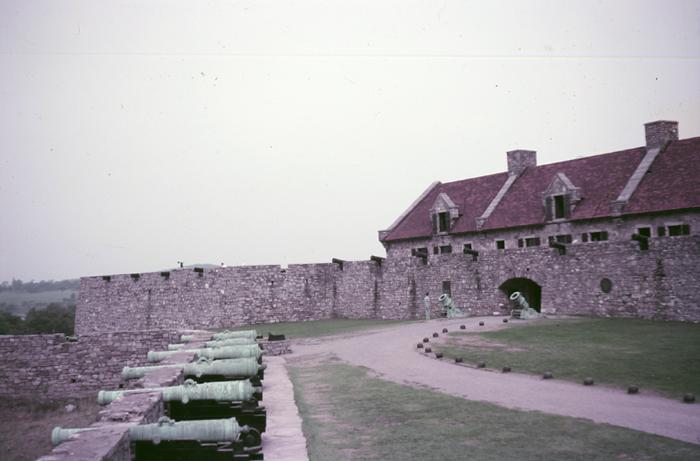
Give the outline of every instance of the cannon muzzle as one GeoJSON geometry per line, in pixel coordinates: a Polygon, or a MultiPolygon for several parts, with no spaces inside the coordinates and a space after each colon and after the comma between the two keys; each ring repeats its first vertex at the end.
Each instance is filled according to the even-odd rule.
{"type": "Polygon", "coordinates": [[[74,435],[78,433],[96,430],[96,428],[64,428],[57,426],[53,428],[51,435],[51,441],[54,446],[59,444],[69,439],[74,435]]]}

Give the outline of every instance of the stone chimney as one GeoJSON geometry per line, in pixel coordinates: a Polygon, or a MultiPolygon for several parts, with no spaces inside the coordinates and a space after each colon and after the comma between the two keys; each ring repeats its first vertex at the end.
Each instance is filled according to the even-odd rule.
{"type": "Polygon", "coordinates": [[[508,173],[510,175],[518,175],[524,171],[528,167],[534,167],[537,165],[536,158],[536,151],[524,150],[507,151],[508,173]]]}
{"type": "Polygon", "coordinates": [[[666,143],[670,141],[674,141],[678,140],[678,122],[674,121],[668,121],[661,120],[645,124],[646,146],[648,150],[650,149],[663,148],[666,143]]]}

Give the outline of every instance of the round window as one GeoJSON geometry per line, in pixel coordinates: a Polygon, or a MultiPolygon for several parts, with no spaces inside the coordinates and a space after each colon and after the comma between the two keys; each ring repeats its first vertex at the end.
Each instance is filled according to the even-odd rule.
{"type": "Polygon", "coordinates": [[[605,293],[609,293],[612,289],[613,284],[611,280],[607,278],[602,278],[600,282],[600,286],[601,290],[605,293]]]}

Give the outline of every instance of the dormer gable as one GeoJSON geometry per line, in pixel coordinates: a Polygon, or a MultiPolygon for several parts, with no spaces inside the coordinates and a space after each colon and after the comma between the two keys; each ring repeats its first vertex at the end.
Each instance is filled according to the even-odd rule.
{"type": "Polygon", "coordinates": [[[430,210],[433,232],[433,234],[448,233],[455,220],[459,217],[459,210],[457,206],[445,192],[439,194],[430,210]]]}
{"type": "Polygon", "coordinates": [[[581,201],[583,197],[581,188],[575,186],[567,176],[562,172],[558,172],[553,178],[548,186],[543,193],[543,204],[545,211],[545,221],[551,221],[567,219],[570,217],[577,203],[581,201]]]}

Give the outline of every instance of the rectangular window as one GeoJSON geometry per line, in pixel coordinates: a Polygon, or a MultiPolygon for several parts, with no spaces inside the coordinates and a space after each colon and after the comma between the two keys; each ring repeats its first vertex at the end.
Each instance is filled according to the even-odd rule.
{"type": "Polygon", "coordinates": [[[412,256],[419,255],[428,255],[428,248],[426,247],[419,247],[421,248],[416,248],[411,250],[411,254],[412,256]]]}
{"type": "Polygon", "coordinates": [[[449,213],[445,212],[441,212],[439,213],[438,214],[438,232],[448,232],[449,230],[449,213]]]}
{"type": "Polygon", "coordinates": [[[440,253],[443,254],[448,254],[452,253],[452,246],[450,245],[442,245],[444,246],[440,246],[440,253]]]}
{"type": "Polygon", "coordinates": [[[564,243],[568,244],[572,243],[572,236],[569,234],[560,234],[562,235],[557,235],[552,237],[552,241],[553,240],[559,243],[564,243]]]}
{"type": "Polygon", "coordinates": [[[639,227],[636,229],[636,233],[639,235],[645,236],[647,237],[651,237],[651,227],[639,227]]]}
{"type": "Polygon", "coordinates": [[[554,211],[553,215],[554,219],[561,219],[566,217],[566,212],[565,195],[553,195],[554,202],[553,200],[554,211]]]}
{"type": "Polygon", "coordinates": [[[472,250],[473,248],[471,243],[465,243],[463,247],[463,251],[466,252],[465,250],[472,250]]]}
{"type": "Polygon", "coordinates": [[[434,246],[433,249],[433,254],[439,254],[439,248],[438,246],[434,246]]]}
{"type": "Polygon", "coordinates": [[[664,237],[666,234],[666,230],[664,226],[659,226],[657,229],[657,233],[658,237],[664,237]]]}
{"type": "Polygon", "coordinates": [[[597,241],[607,241],[608,239],[608,232],[606,231],[598,231],[596,232],[590,232],[590,241],[594,242],[597,241]]]}
{"type": "Polygon", "coordinates": [[[499,249],[505,249],[505,240],[496,240],[496,248],[499,249]]]}
{"type": "Polygon", "coordinates": [[[527,237],[529,238],[525,238],[525,246],[528,247],[540,246],[541,242],[539,237],[527,237]]]}
{"type": "Polygon", "coordinates": [[[669,225],[668,228],[668,235],[671,236],[689,235],[690,231],[690,229],[689,225],[685,224],[679,224],[675,225],[669,225]]]}
{"type": "Polygon", "coordinates": [[[540,246],[541,242],[539,237],[524,237],[518,239],[518,247],[522,248],[523,247],[529,247],[540,246]]]}
{"type": "Polygon", "coordinates": [[[443,281],[442,284],[442,291],[445,295],[446,294],[451,297],[452,296],[451,289],[451,282],[449,281],[443,281]]]}

